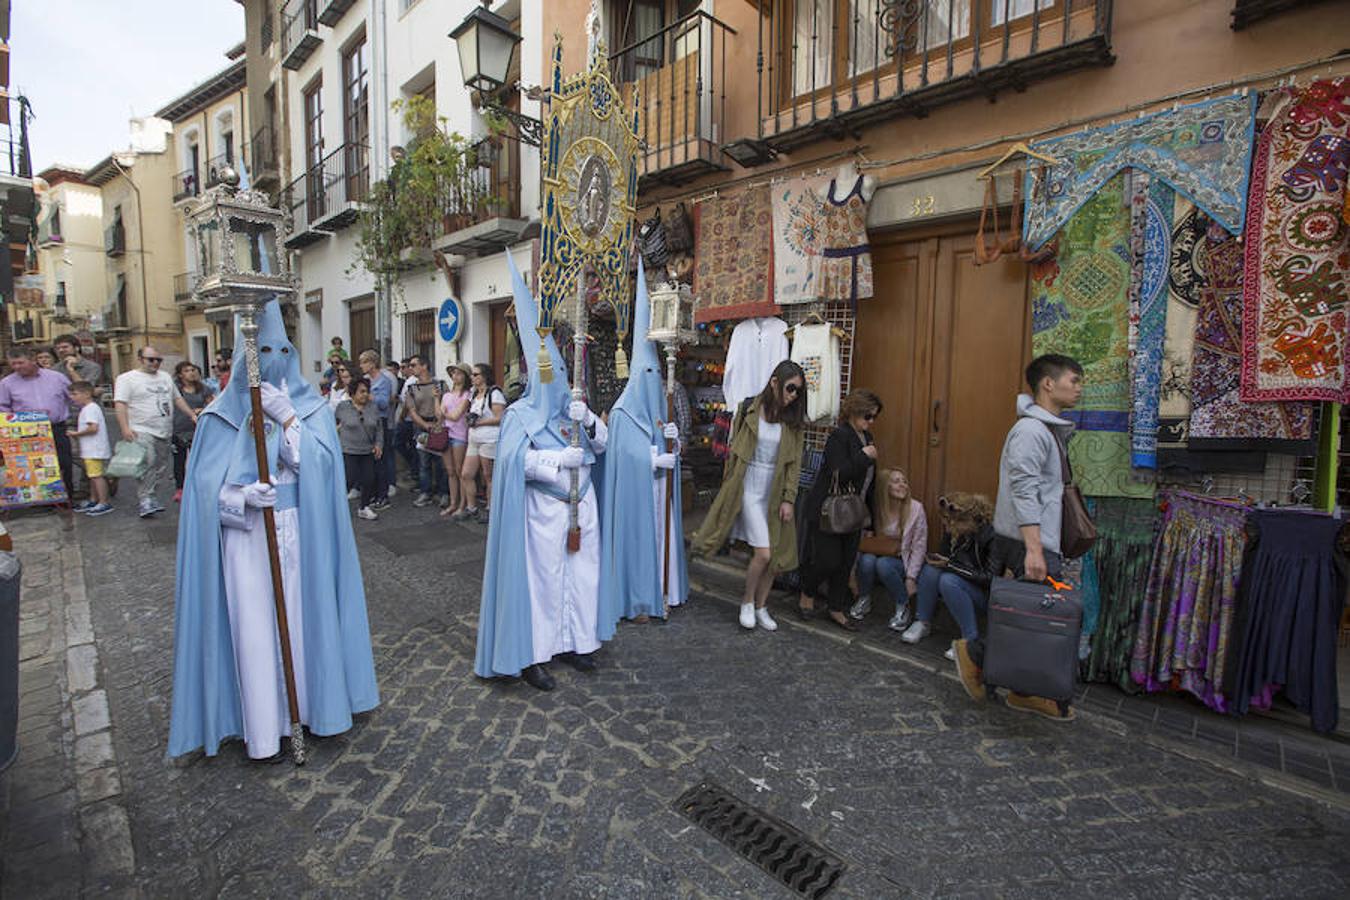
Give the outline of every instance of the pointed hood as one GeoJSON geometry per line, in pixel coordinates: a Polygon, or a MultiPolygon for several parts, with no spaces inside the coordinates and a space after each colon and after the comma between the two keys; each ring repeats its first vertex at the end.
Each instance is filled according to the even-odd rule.
{"type": "Polygon", "coordinates": [[[635,308],[634,338],[629,380],[613,409],[625,411],[653,438],[657,423],[665,420],[667,406],[664,393],[661,360],[657,344],[647,338],[651,321],[651,307],[643,263],[639,257],[635,308]]]}
{"type": "MultiPolygon", "coordinates": [[[[567,380],[567,367],[551,333],[543,341],[551,361],[554,372],[553,380],[547,384],[542,381],[536,365],[529,368],[527,389],[523,395],[509,407],[509,412],[519,418],[528,436],[538,444],[541,436],[546,432],[558,441],[558,447],[568,442],[563,433],[570,396],[567,380]]],[[[525,359],[533,361],[539,348],[537,303],[516,267],[512,254],[508,250],[507,259],[511,278],[518,329],[525,359]]]]}

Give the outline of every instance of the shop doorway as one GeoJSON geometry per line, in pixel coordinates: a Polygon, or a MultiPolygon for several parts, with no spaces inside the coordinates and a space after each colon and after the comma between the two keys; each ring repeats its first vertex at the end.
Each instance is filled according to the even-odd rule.
{"type": "Polygon", "coordinates": [[[373,296],[351,301],[349,311],[349,333],[348,352],[352,358],[357,357],[361,351],[375,347],[375,312],[373,296]]]}
{"type": "Polygon", "coordinates": [[[1030,309],[1027,286],[1027,265],[1014,256],[983,266],[974,266],[974,227],[964,225],[920,235],[905,234],[873,242],[875,296],[860,303],[851,385],[876,390],[886,407],[875,431],[883,462],[904,468],[929,513],[934,545],[939,533],[936,499],[946,492],[962,490],[996,496],[999,458],[1005,434],[1015,419],[1015,398],[1021,389],[1021,374],[1030,356],[1030,309]]]}

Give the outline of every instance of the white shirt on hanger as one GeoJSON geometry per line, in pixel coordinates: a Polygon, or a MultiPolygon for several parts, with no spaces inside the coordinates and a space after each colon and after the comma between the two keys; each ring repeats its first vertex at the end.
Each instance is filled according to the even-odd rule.
{"type": "Polygon", "coordinates": [[[723,381],[723,391],[726,408],[733,413],[744,399],[758,395],[764,388],[777,365],[789,357],[789,346],[786,336],[787,324],[781,319],[774,316],[743,320],[734,329],[728,350],[723,381]]]}

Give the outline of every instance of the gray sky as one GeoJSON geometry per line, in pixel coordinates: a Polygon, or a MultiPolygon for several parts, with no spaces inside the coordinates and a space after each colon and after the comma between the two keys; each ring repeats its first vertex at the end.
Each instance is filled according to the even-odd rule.
{"type": "Polygon", "coordinates": [[[230,64],[224,53],[244,38],[244,8],[234,0],[13,0],[11,39],[11,95],[26,94],[36,115],[29,128],[35,171],[57,162],[87,166],[128,145],[128,118],[152,114],[168,102],[230,64]]]}

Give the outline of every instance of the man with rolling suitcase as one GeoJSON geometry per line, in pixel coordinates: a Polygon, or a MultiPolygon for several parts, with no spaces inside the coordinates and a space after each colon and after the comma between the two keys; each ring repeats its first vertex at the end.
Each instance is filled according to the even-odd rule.
{"type": "MultiPolygon", "coordinates": [[[[990,652],[1000,654],[989,666],[1005,674],[991,684],[1008,688],[1007,707],[1059,721],[1070,721],[1076,716],[1070,705],[1081,607],[1073,595],[1045,583],[1062,571],[1061,524],[1065,479],[1061,450],[1075,427],[1060,414],[1076,405],[1082,395],[1083,367],[1067,355],[1047,354],[1035,358],[1026,369],[1026,382],[1033,393],[1018,395],[1018,418],[1005,440],[1000,460],[999,484],[993,524],[996,535],[991,554],[991,573],[995,578],[990,600],[990,652]],[[1018,692],[1017,688],[1064,683],[1070,689],[1053,698],[1018,692]],[[1021,584],[1000,579],[1006,569],[1021,584]],[[1073,646],[1067,656],[1057,651],[1071,642],[1073,646]]],[[[985,700],[986,641],[954,641],[957,671],[972,699],[985,700]]]]}

